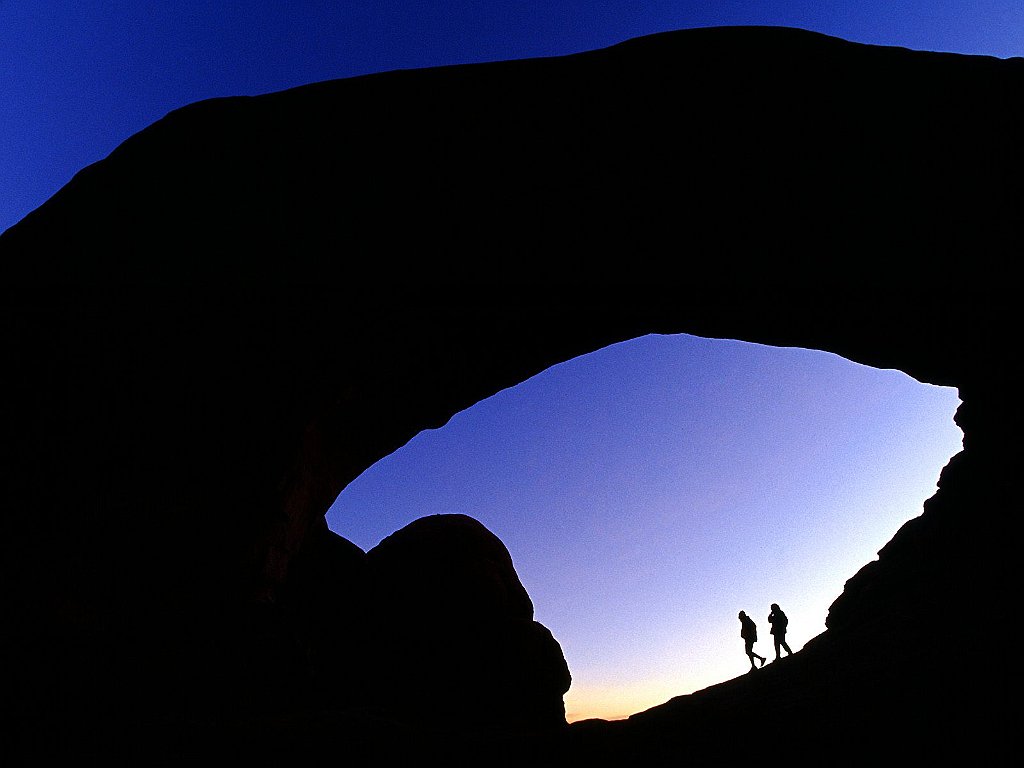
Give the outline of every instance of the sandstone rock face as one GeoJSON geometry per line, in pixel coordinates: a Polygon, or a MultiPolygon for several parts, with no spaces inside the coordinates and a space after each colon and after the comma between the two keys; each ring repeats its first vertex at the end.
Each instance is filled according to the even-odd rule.
{"type": "MultiPolygon", "coordinates": [[[[308,743],[412,728],[365,713],[345,724],[326,716],[323,673],[345,688],[346,669],[327,671],[313,646],[360,634],[345,622],[353,597],[330,597],[346,579],[344,547],[324,544],[323,513],[348,481],[421,431],[557,362],[642,334],[679,332],[828,350],[868,365],[899,368],[921,381],[959,387],[966,450],[943,473],[941,490],[835,603],[822,640],[768,674],[599,730],[572,729],[562,757],[648,762],[761,760],[762,740],[738,737],[738,724],[758,714],[778,732],[796,728],[788,763],[816,764],[822,753],[1005,764],[1017,683],[1004,619],[1018,592],[1015,479],[1020,458],[1019,284],[1006,267],[1024,251],[1024,63],[857,45],[795,30],[730,28],[660,35],[577,56],[386,74],[310,86],[267,96],[207,101],[172,113],[82,172],[50,201],[0,237],[0,424],[0,579],[6,598],[0,643],[6,727],[32,746],[108,749],[131,735],[144,745],[178,742],[186,755],[198,721],[219,735],[231,717],[249,737],[295,745],[295,718],[315,708],[308,743]]],[[[515,618],[542,660],[555,658],[541,629],[515,618]]],[[[501,580],[466,604],[506,594],[510,615],[524,612],[501,580]]],[[[347,706],[367,692],[356,673],[337,699],[347,706]]]]}
{"type": "Polygon", "coordinates": [[[417,520],[385,539],[367,554],[371,579],[371,645],[377,655],[375,687],[409,719],[467,724],[493,732],[565,727],[563,696],[570,686],[570,675],[559,646],[547,629],[533,620],[533,605],[516,573],[510,555],[500,540],[474,519],[461,515],[434,515],[417,520]]]}
{"type": "Polygon", "coordinates": [[[280,595],[278,604],[304,650],[307,669],[309,701],[305,705],[334,709],[366,706],[372,695],[366,664],[356,661],[365,659],[368,652],[369,580],[366,555],[358,546],[328,530],[325,523],[311,530],[290,564],[288,580],[280,595]]]}

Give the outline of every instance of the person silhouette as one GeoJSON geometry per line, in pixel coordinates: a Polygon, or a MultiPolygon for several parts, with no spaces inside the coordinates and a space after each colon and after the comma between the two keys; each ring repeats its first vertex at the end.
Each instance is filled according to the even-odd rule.
{"type": "Polygon", "coordinates": [[[785,649],[787,655],[792,655],[792,651],[786,642],[785,637],[788,625],[788,618],[777,603],[772,603],[768,621],[772,626],[770,631],[774,638],[775,658],[777,662],[781,657],[780,649],[785,649]]]}
{"type": "Polygon", "coordinates": [[[757,639],[757,632],[755,622],[747,616],[745,612],[741,610],[738,615],[741,625],[741,631],[740,636],[745,642],[745,651],[751,663],[751,672],[756,668],[754,660],[759,659],[762,668],[767,658],[759,655],[753,650],[753,644],[757,639]]]}

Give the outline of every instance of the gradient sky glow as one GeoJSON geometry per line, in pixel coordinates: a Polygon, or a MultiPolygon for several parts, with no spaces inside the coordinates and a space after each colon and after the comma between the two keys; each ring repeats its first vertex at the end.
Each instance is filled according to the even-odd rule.
{"type": "MultiPolygon", "coordinates": [[[[421,434],[401,450],[369,469],[343,493],[329,515],[330,526],[365,549],[419,515],[456,511],[477,517],[506,543],[542,621],[560,641],[575,679],[566,701],[570,718],[624,716],[746,671],[736,612],[747,609],[761,628],[760,653],[771,647],[765,619],[770,602],[779,602],[791,617],[791,644],[795,649],[824,629],[825,612],[844,584],[933,493],[940,468],[960,447],[961,434],[951,420],[958,401],[955,391],[921,384],[898,372],[873,370],[824,353],[678,336],[646,337],[563,363],[454,417],[444,429],[421,434]]],[[[396,69],[558,55],[604,47],[641,35],[676,29],[724,25],[778,25],[804,28],[863,43],[1004,57],[1024,55],[1024,4],[1018,0],[721,0],[717,2],[674,0],[447,0],[425,1],[339,0],[0,0],[0,232],[43,203],[82,169],[173,109],[210,97],[261,94],[314,82],[396,69]]]]}
{"type": "Polygon", "coordinates": [[[395,69],[566,54],[608,46],[639,35],[690,27],[728,25],[776,25],[800,27],[864,43],[1005,57],[1024,55],[1024,4],[1017,0],[707,0],[413,0],[398,3],[385,0],[189,0],[0,0],[0,233],[47,200],[81,168],[102,159],[123,141],[177,107],[211,97],[260,94],[313,82],[395,69]]]}
{"type": "Polygon", "coordinates": [[[575,682],[565,698],[569,719],[622,717],[745,672],[749,668],[739,636],[738,610],[746,610],[758,624],[762,656],[772,649],[766,618],[771,602],[778,602],[790,617],[790,644],[794,651],[823,630],[827,611],[849,577],[871,560],[905,521],[920,514],[946,461],[962,448],[962,434],[952,418],[959,401],[954,389],[922,384],[901,372],[860,366],[831,353],[677,335],[643,337],[564,362],[455,416],[443,429],[425,432],[362,474],[339,497],[328,514],[329,527],[366,550],[417,517],[439,513],[465,513],[479,520],[503,540],[535,605],[536,616],[560,641],[575,682]]]}

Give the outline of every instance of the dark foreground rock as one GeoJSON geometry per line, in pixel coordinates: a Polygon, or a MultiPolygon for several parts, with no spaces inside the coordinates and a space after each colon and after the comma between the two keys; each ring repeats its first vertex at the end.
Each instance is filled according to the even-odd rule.
{"type": "Polygon", "coordinates": [[[499,734],[559,730],[566,726],[563,698],[571,679],[560,646],[545,627],[533,620],[533,604],[515,572],[511,557],[502,542],[476,520],[462,515],[433,515],[416,521],[388,537],[368,553],[373,594],[370,625],[373,632],[374,658],[378,659],[373,678],[374,687],[404,719],[442,727],[453,722],[474,732],[499,734]]]}
{"type": "MultiPolygon", "coordinates": [[[[1019,286],[1007,267],[1022,254],[1024,62],[857,45],[797,30],[730,28],[668,33],[570,57],[391,73],[188,106],[133,137],[0,237],[0,423],[0,575],[6,603],[0,638],[5,740],[30,754],[143,751],[151,762],[199,752],[200,743],[263,755],[310,756],[321,747],[495,756],[709,764],[772,759],[789,765],[879,755],[929,761],[1005,762],[1017,676],[1005,620],[1017,594],[1016,478],[1020,456],[1019,286]],[[373,462],[459,411],[560,361],[641,334],[678,332],[820,349],[959,389],[965,449],[944,471],[939,493],[847,587],[819,640],[784,664],[657,708],[622,723],[589,723],[546,737],[451,733],[378,711],[373,679],[324,656],[330,642],[357,643],[358,581],[373,564],[326,535],[322,515],[343,487],[373,462]],[[791,748],[771,759],[765,744],[780,738],[791,748]]],[[[522,617],[523,636],[547,659],[546,639],[522,617]]],[[[506,650],[479,659],[492,674],[506,650]]]]}

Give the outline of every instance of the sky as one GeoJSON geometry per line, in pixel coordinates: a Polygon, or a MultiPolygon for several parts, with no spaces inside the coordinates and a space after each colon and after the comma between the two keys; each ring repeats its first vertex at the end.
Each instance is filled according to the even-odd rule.
{"type": "MultiPolygon", "coordinates": [[[[869,370],[826,354],[675,337],[645,338],[560,365],[455,417],[445,429],[423,434],[352,483],[329,514],[331,526],[365,548],[420,515],[456,511],[477,517],[505,541],[542,621],[561,642],[575,680],[566,699],[569,718],[622,716],[746,671],[735,613],[746,609],[761,627],[760,653],[769,647],[765,616],[774,601],[790,614],[794,649],[822,630],[826,609],[852,575],[932,493],[940,468],[961,444],[952,416],[957,393],[917,383],[899,372],[869,370]]],[[[267,93],[314,82],[391,70],[568,54],[601,48],[644,34],[703,26],[760,25],[801,27],[857,42],[1007,58],[1024,54],[1024,4],[1017,0],[729,0],[696,2],[661,0],[449,0],[397,2],[369,0],[0,0],[0,232],[11,226],[58,191],[74,174],[172,110],[206,98],[267,93]]]]}
{"type": "Polygon", "coordinates": [[[365,472],[343,491],[326,516],[330,528],[367,551],[392,532],[424,515],[458,513],[474,516],[504,542],[535,607],[535,617],[559,640],[574,680],[565,699],[568,720],[622,717],[748,672],[737,613],[744,609],[759,626],[758,654],[774,657],[766,616],[777,602],[790,619],[787,639],[794,652],[825,629],[826,612],[845,584],[933,496],[941,469],[962,447],[962,433],[952,419],[959,400],[956,389],[923,384],[901,372],[860,366],[832,353],[679,335],[651,336],[614,345],[553,367],[454,416],[444,428],[424,432],[365,472]]]}
{"type": "Polygon", "coordinates": [[[1017,0],[696,0],[415,0],[189,0],[0,0],[0,233],[47,200],[82,168],[104,158],[123,141],[178,107],[207,98],[265,93],[314,82],[396,69],[559,55],[605,47],[644,34],[700,26],[763,25],[800,27],[859,42],[1002,57],[1024,55],[1024,4],[1017,0]]]}

